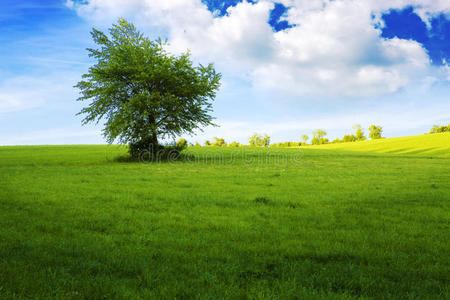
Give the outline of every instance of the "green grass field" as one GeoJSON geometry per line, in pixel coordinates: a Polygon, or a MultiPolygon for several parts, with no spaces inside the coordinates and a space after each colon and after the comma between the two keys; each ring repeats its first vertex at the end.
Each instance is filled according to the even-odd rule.
{"type": "Polygon", "coordinates": [[[445,157],[450,158],[450,133],[438,133],[436,134],[427,134],[419,136],[410,136],[404,137],[364,141],[355,143],[348,143],[328,144],[319,146],[320,148],[327,149],[336,149],[357,151],[385,153],[410,154],[426,155],[436,157],[445,157]]]}
{"type": "Polygon", "coordinates": [[[119,162],[116,158],[127,153],[124,146],[35,146],[0,147],[0,299],[97,299],[102,298],[131,299],[148,298],[213,299],[444,299],[449,293],[450,133],[376,141],[300,148],[187,148],[184,161],[156,163],[119,162]]]}

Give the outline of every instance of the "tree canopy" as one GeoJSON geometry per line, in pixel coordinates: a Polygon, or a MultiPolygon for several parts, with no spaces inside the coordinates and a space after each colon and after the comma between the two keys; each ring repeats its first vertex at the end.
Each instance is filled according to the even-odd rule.
{"type": "Polygon", "coordinates": [[[372,124],[372,125],[369,126],[369,131],[370,131],[369,135],[372,140],[377,139],[383,138],[382,137],[382,131],[383,131],[381,126],[377,126],[372,124]]]}
{"type": "Polygon", "coordinates": [[[323,130],[321,129],[315,129],[317,130],[313,131],[313,138],[311,142],[313,145],[324,144],[328,143],[328,139],[324,137],[328,134],[323,130]]]}
{"type": "Polygon", "coordinates": [[[177,56],[169,54],[165,49],[166,43],[159,39],[153,41],[137,30],[134,25],[120,18],[109,30],[109,36],[94,28],[91,33],[92,37],[98,48],[88,48],[89,56],[97,60],[97,62],[75,87],[80,89],[81,95],[78,100],[91,100],[90,104],[78,113],[84,115],[83,124],[102,120],[106,121],[103,133],[109,143],[116,141],[144,147],[157,146],[160,139],[192,132],[196,129],[213,124],[211,115],[212,103],[220,86],[221,75],[216,72],[212,64],[193,66],[189,52],[177,56]]]}
{"type": "Polygon", "coordinates": [[[357,124],[353,126],[353,128],[355,131],[355,135],[356,141],[361,141],[366,140],[366,137],[364,136],[364,132],[361,126],[362,125],[357,124]]]}
{"type": "Polygon", "coordinates": [[[249,144],[250,146],[265,147],[269,147],[270,143],[270,136],[269,136],[266,134],[265,133],[263,137],[261,134],[255,133],[253,135],[249,137],[249,144]]]}

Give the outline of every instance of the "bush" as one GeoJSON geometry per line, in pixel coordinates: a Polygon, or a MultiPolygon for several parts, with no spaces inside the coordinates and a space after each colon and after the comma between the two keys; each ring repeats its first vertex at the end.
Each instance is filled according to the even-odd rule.
{"type": "Polygon", "coordinates": [[[230,147],[239,147],[242,145],[240,143],[236,142],[232,142],[227,145],[230,147]]]}
{"type": "Polygon", "coordinates": [[[270,145],[270,147],[297,147],[302,146],[302,143],[300,142],[282,142],[284,143],[278,142],[280,143],[270,145]]]}
{"type": "Polygon", "coordinates": [[[319,144],[328,144],[329,142],[328,138],[322,138],[319,140],[319,144]]]}
{"type": "Polygon", "coordinates": [[[211,143],[211,146],[216,146],[220,147],[225,146],[227,145],[224,139],[224,138],[213,137],[214,141],[215,142],[211,143]]]}
{"type": "Polygon", "coordinates": [[[158,144],[152,144],[152,142],[150,138],[146,138],[134,143],[130,143],[129,148],[129,152],[132,158],[139,159],[142,153],[145,152],[150,152],[154,154],[164,147],[163,146],[158,144]]]}
{"type": "Polygon", "coordinates": [[[265,147],[269,147],[270,143],[270,136],[269,136],[266,134],[265,133],[263,137],[261,134],[254,133],[253,135],[249,137],[249,144],[250,146],[265,147]]]}
{"type": "Polygon", "coordinates": [[[188,144],[187,140],[183,139],[185,138],[181,138],[176,142],[176,146],[181,148],[184,149],[186,148],[188,144]]]}
{"type": "Polygon", "coordinates": [[[352,134],[353,135],[344,135],[343,140],[342,138],[342,142],[355,142],[357,138],[356,137],[356,136],[352,134]]]}
{"type": "Polygon", "coordinates": [[[176,160],[180,158],[182,152],[187,146],[187,142],[179,144],[178,143],[162,145],[157,145],[155,146],[147,141],[141,141],[137,143],[130,144],[129,148],[129,152],[132,159],[141,161],[142,162],[153,162],[169,160],[176,160]]]}

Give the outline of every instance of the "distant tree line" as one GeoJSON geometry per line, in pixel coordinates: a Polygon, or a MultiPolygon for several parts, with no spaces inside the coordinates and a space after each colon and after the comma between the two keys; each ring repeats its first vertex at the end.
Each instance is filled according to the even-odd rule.
{"type": "MultiPolygon", "coordinates": [[[[271,137],[266,134],[261,134],[255,133],[248,138],[248,146],[235,141],[228,143],[222,138],[214,137],[212,141],[207,140],[204,144],[204,146],[226,147],[240,147],[244,146],[259,147],[297,147],[309,145],[317,145],[333,143],[343,143],[363,141],[367,139],[364,131],[361,125],[357,124],[352,127],[354,129],[354,133],[344,135],[341,139],[337,138],[330,142],[328,138],[326,138],[327,132],[322,129],[317,129],[312,132],[313,137],[310,144],[308,144],[309,137],[306,133],[301,135],[301,141],[289,141],[270,144],[271,137]]],[[[383,128],[384,127],[371,124],[368,128],[369,134],[369,138],[373,140],[385,138],[382,136],[383,128]]],[[[450,132],[450,123],[446,126],[433,125],[429,132],[431,134],[435,133],[450,132]]],[[[185,139],[182,138],[175,144],[180,147],[185,147],[188,145],[185,139]]],[[[201,144],[197,142],[194,144],[190,144],[190,146],[201,146],[201,144]]]]}
{"type": "Polygon", "coordinates": [[[433,125],[433,127],[431,128],[429,133],[431,134],[436,133],[450,132],[450,124],[449,124],[446,126],[433,125]]]}
{"type": "MultiPolygon", "coordinates": [[[[308,145],[309,136],[306,134],[301,134],[301,141],[289,141],[270,144],[270,136],[266,134],[261,134],[255,133],[248,138],[248,146],[234,141],[230,143],[227,143],[224,138],[214,137],[212,141],[206,140],[203,146],[228,147],[239,147],[243,146],[260,147],[296,147],[308,145]]],[[[355,130],[354,134],[350,134],[344,135],[342,139],[337,138],[330,143],[341,143],[363,141],[367,139],[367,138],[361,125],[354,125],[353,128],[355,130]]],[[[330,142],[328,138],[326,138],[327,132],[322,129],[317,129],[312,132],[313,136],[311,140],[311,145],[329,144],[330,142]]],[[[382,126],[371,125],[368,127],[369,133],[369,137],[373,140],[382,138],[382,126]]],[[[183,138],[176,144],[181,143],[180,146],[188,143],[183,138]]],[[[195,144],[191,144],[191,146],[202,146],[197,141],[195,144]]]]}
{"type": "MultiPolygon", "coordinates": [[[[337,138],[331,142],[334,143],[341,143],[352,142],[363,141],[367,139],[361,126],[361,125],[358,124],[353,126],[354,131],[356,132],[354,134],[350,134],[344,135],[342,139],[337,138]]],[[[369,133],[369,137],[373,140],[384,138],[382,136],[382,128],[381,126],[377,126],[372,124],[368,127],[369,133]]]]}

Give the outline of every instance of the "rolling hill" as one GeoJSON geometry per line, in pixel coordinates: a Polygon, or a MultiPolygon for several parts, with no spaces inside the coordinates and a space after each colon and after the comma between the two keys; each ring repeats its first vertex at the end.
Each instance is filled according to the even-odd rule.
{"type": "Polygon", "coordinates": [[[383,153],[408,154],[415,155],[420,155],[444,157],[450,157],[450,132],[445,133],[427,134],[421,135],[391,138],[387,138],[376,140],[370,140],[357,142],[330,144],[315,146],[318,149],[334,149],[354,151],[359,151],[383,153]]]}

